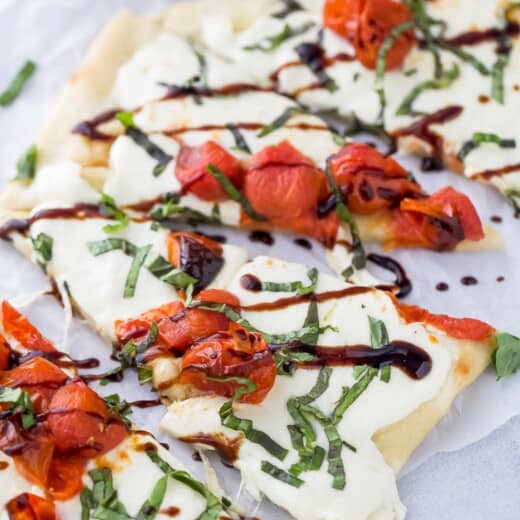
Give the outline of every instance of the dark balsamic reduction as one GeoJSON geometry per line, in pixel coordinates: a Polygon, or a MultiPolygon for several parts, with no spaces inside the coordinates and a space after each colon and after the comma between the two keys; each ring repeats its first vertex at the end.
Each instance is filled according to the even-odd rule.
{"type": "Polygon", "coordinates": [[[408,136],[413,136],[430,145],[432,149],[431,160],[423,165],[430,169],[438,169],[439,166],[442,167],[444,154],[443,149],[443,138],[429,128],[435,124],[442,124],[452,120],[459,116],[463,112],[463,107],[454,105],[437,111],[422,118],[408,126],[397,130],[393,135],[396,138],[408,136]]]}
{"type": "Polygon", "coordinates": [[[497,283],[498,281],[499,283],[504,281],[505,279],[505,277],[503,276],[498,276],[496,279],[497,283]]]}
{"type": "Polygon", "coordinates": [[[441,291],[439,292],[444,292],[449,290],[449,285],[445,282],[439,282],[436,286],[436,290],[441,291]]]}
{"type": "Polygon", "coordinates": [[[103,133],[98,130],[98,126],[113,119],[120,110],[116,109],[112,110],[109,110],[102,113],[89,120],[86,120],[78,124],[72,129],[72,133],[80,135],[93,140],[110,140],[114,137],[103,133]]]}
{"type": "Polygon", "coordinates": [[[275,241],[273,236],[269,232],[261,230],[253,230],[249,235],[249,240],[253,242],[259,242],[269,246],[273,245],[275,241]]]}
{"type": "Polygon", "coordinates": [[[496,215],[492,215],[490,218],[491,221],[495,223],[501,223],[503,220],[501,216],[496,215]]]}
{"type": "Polygon", "coordinates": [[[484,171],[476,173],[477,174],[472,175],[472,178],[479,178],[487,180],[494,177],[498,177],[506,174],[520,170],[520,162],[515,164],[509,165],[501,168],[484,170],[484,171]]]}
{"type": "Polygon", "coordinates": [[[312,250],[312,244],[308,239],[304,238],[296,238],[292,241],[298,246],[308,250],[312,250]]]}
{"type": "Polygon", "coordinates": [[[476,285],[478,284],[478,280],[475,277],[471,276],[465,276],[461,278],[461,283],[466,286],[476,285]]]}
{"type": "Polygon", "coordinates": [[[179,238],[180,251],[179,258],[179,269],[199,280],[195,285],[195,291],[199,291],[210,285],[222,268],[224,264],[224,260],[222,257],[222,248],[219,247],[220,251],[213,250],[200,243],[200,242],[189,236],[181,235],[179,238]]]}
{"type": "Polygon", "coordinates": [[[198,451],[194,451],[191,456],[194,461],[198,462],[202,462],[202,459],[198,451]]]}
{"type": "Polygon", "coordinates": [[[317,302],[321,302],[348,296],[354,296],[375,290],[371,287],[354,286],[356,287],[348,287],[343,289],[316,294],[299,295],[283,298],[270,302],[263,302],[242,307],[243,310],[257,312],[283,309],[295,305],[313,300],[317,302]]]}
{"type": "Polygon", "coordinates": [[[176,506],[168,506],[168,507],[161,509],[160,512],[163,515],[168,516],[173,518],[174,517],[179,515],[181,511],[181,509],[176,506]]]}
{"type": "Polygon", "coordinates": [[[42,209],[29,218],[25,219],[16,219],[10,220],[0,227],[0,239],[9,240],[9,235],[13,232],[18,232],[22,234],[26,234],[34,222],[44,219],[82,219],[95,217],[102,218],[107,218],[107,215],[102,212],[99,206],[91,204],[84,204],[80,203],[68,208],[58,208],[42,209]]]}
{"type": "Polygon", "coordinates": [[[489,41],[496,41],[500,43],[505,37],[517,37],[520,33],[520,26],[515,22],[510,22],[503,28],[493,28],[482,30],[469,31],[446,40],[449,44],[457,46],[466,46],[477,45],[489,41]]]}
{"type": "Polygon", "coordinates": [[[403,298],[411,293],[413,286],[410,279],[409,279],[405,270],[400,263],[388,256],[371,253],[367,255],[367,260],[393,273],[395,277],[394,283],[399,287],[399,292],[395,295],[399,298],[403,298]]]}
{"type": "Polygon", "coordinates": [[[310,353],[314,356],[313,360],[299,365],[305,367],[356,365],[367,365],[374,368],[380,368],[386,365],[392,365],[402,370],[410,377],[414,379],[421,379],[427,376],[431,370],[432,360],[428,353],[407,341],[395,340],[379,350],[366,345],[326,346],[312,346],[300,344],[291,345],[291,350],[310,353]]]}
{"type": "Polygon", "coordinates": [[[162,405],[162,402],[158,399],[154,399],[152,400],[138,400],[130,402],[128,402],[128,406],[135,407],[144,409],[162,405]]]}
{"type": "Polygon", "coordinates": [[[231,440],[223,435],[213,434],[215,435],[199,433],[201,434],[197,434],[183,437],[179,437],[181,441],[192,444],[201,444],[210,446],[216,449],[216,450],[223,459],[231,463],[235,461],[238,457],[238,453],[242,440],[240,437],[231,440]]]}
{"type": "Polygon", "coordinates": [[[247,290],[254,292],[258,292],[262,290],[262,282],[255,276],[251,274],[246,274],[240,277],[240,283],[241,287],[247,290]]]}

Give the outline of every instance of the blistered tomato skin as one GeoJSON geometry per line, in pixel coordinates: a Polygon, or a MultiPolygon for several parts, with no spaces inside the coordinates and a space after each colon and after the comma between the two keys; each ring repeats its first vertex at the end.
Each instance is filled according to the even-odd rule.
{"type": "Polygon", "coordinates": [[[250,219],[243,211],[241,217],[241,226],[250,228],[281,229],[313,237],[327,245],[333,244],[339,223],[333,213],[325,219],[317,219],[317,208],[319,200],[328,193],[325,175],[311,160],[296,149],[287,140],[276,145],[266,147],[252,157],[248,163],[244,183],[244,193],[254,209],[269,219],[265,224],[250,219]]]}
{"type": "Polygon", "coordinates": [[[12,499],[6,504],[5,508],[9,516],[9,520],[58,520],[54,504],[51,500],[29,493],[23,493],[12,499]]]}
{"type": "MultiPolygon", "coordinates": [[[[402,2],[395,0],[325,0],[323,15],[324,25],[341,36],[349,40],[355,49],[357,58],[367,68],[375,70],[379,49],[394,28],[407,21],[412,20],[413,16],[409,8],[402,2]]],[[[401,66],[408,53],[416,43],[415,32],[411,29],[398,36],[390,50],[386,53],[385,62],[385,70],[390,70],[401,66]]]]}
{"type": "Polygon", "coordinates": [[[257,404],[263,401],[273,385],[276,375],[275,360],[262,336],[257,333],[252,333],[234,324],[229,331],[219,333],[193,345],[186,353],[183,359],[180,380],[180,384],[190,384],[202,391],[210,392],[227,397],[232,397],[240,384],[234,381],[222,382],[215,380],[232,377],[246,378],[255,385],[255,390],[242,396],[239,400],[243,402],[257,404]]]}
{"type": "Polygon", "coordinates": [[[468,197],[450,187],[447,187],[426,198],[420,199],[404,199],[400,204],[400,211],[395,213],[391,224],[393,235],[390,246],[421,247],[441,251],[453,250],[464,239],[478,241],[485,237],[481,221],[475,208],[468,197]]]}
{"type": "Polygon", "coordinates": [[[408,178],[408,172],[403,168],[391,157],[385,157],[378,151],[365,143],[350,143],[343,147],[330,161],[331,172],[337,184],[344,195],[348,207],[354,214],[363,215],[368,215],[387,210],[398,208],[402,199],[408,197],[422,197],[422,191],[419,185],[408,178]]]}
{"type": "Polygon", "coordinates": [[[199,146],[193,147],[183,144],[177,157],[175,175],[185,189],[189,192],[204,200],[211,202],[227,201],[228,195],[217,179],[212,176],[207,170],[208,164],[212,164],[228,177],[237,188],[241,187],[243,168],[240,162],[224,148],[214,141],[209,141],[199,146]]]}

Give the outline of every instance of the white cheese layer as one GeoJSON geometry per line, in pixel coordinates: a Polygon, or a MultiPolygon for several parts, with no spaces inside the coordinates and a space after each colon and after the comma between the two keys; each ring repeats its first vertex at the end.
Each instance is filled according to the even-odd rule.
{"type": "MultiPolygon", "coordinates": [[[[176,470],[185,470],[184,466],[154,439],[151,435],[135,432],[109,453],[90,462],[87,467],[84,478],[85,487],[92,488],[92,483],[87,471],[104,467],[111,468],[114,486],[118,494],[118,500],[124,505],[131,516],[136,516],[144,502],[149,499],[156,482],[165,475],[154,462],[147,456],[142,447],[154,446],[159,456],[176,470]]],[[[196,520],[206,507],[206,501],[202,496],[180,482],[170,477],[160,511],[155,518],[165,520],[171,517],[171,511],[178,508],[175,518],[181,520],[196,520]]],[[[44,496],[41,490],[19,475],[11,458],[0,452],[0,461],[9,464],[7,468],[0,471],[0,520],[8,520],[8,515],[4,505],[19,494],[27,492],[40,496],[44,496]]],[[[58,516],[63,519],[75,519],[81,517],[81,506],[79,494],[67,501],[55,503],[58,516]]]]}
{"type": "MultiPolygon", "coordinates": [[[[516,169],[500,178],[494,177],[489,181],[505,194],[520,187],[518,176],[520,169],[520,130],[514,118],[520,110],[520,38],[512,38],[512,51],[504,73],[504,105],[492,99],[491,75],[484,76],[469,63],[454,57],[451,53],[441,50],[441,60],[446,71],[456,63],[460,69],[460,75],[448,88],[423,91],[413,104],[414,109],[426,115],[451,105],[462,106],[463,112],[458,117],[441,125],[432,125],[432,129],[444,138],[447,151],[456,155],[466,141],[470,140],[475,132],[493,133],[504,139],[516,139],[516,148],[502,148],[494,144],[486,144],[471,152],[464,161],[464,173],[469,178],[480,172],[518,164],[516,169]]],[[[353,113],[368,123],[376,123],[380,112],[380,102],[376,92],[374,71],[364,68],[357,60],[336,62],[325,70],[335,81],[339,89],[331,93],[324,88],[304,90],[317,80],[305,65],[285,67],[278,76],[280,92],[295,94],[304,89],[297,98],[312,109],[335,109],[346,115],[353,113]]],[[[227,55],[249,72],[253,71],[261,82],[284,64],[299,60],[294,48],[301,38],[288,39],[270,53],[257,50],[244,51],[244,44],[268,38],[280,25],[280,20],[263,16],[241,33],[233,33],[231,26],[219,18],[220,31],[209,30],[216,21],[207,18],[203,24],[203,41],[211,49],[222,48],[223,41],[227,43],[227,55]]],[[[433,63],[431,54],[416,47],[408,55],[402,68],[385,73],[385,92],[387,104],[384,115],[386,130],[392,132],[407,125],[418,117],[396,115],[396,110],[414,87],[433,78],[433,63]]],[[[496,0],[485,0],[469,3],[463,0],[443,0],[426,3],[430,15],[447,22],[447,37],[474,30],[483,30],[500,25],[499,16],[503,2],[496,0]]],[[[491,70],[497,58],[495,41],[462,47],[491,70]]],[[[325,29],[322,44],[329,58],[341,53],[353,55],[354,51],[347,41],[325,29]]],[[[302,17],[320,23],[320,15],[297,12],[283,20],[294,29],[298,28],[302,17]]],[[[311,30],[304,41],[316,41],[311,30]]]]}
{"type": "MultiPolygon", "coordinates": [[[[36,237],[40,233],[45,233],[53,239],[53,256],[47,267],[47,273],[61,283],[67,282],[71,295],[83,314],[93,322],[100,333],[110,339],[114,339],[114,321],[134,317],[146,311],[178,298],[175,288],[160,280],[153,275],[143,266],[140,270],[134,297],[124,298],[125,284],[133,258],[118,250],[114,250],[95,257],[89,250],[86,244],[112,237],[122,237],[138,247],[152,245],[148,259],[158,254],[167,259],[166,238],[169,232],[162,228],[156,231],[151,230],[149,222],[132,222],[122,231],[108,235],[102,229],[110,220],[92,218],[82,220],[74,219],[44,219],[36,221],[31,228],[31,237],[36,237]]],[[[230,245],[223,245],[225,265],[209,287],[225,287],[234,273],[247,259],[247,253],[241,248],[230,245]]]]}
{"type": "MultiPolygon", "coordinates": [[[[345,447],[342,452],[347,484],[343,491],[333,490],[326,459],[320,470],[300,474],[304,484],[298,488],[282,483],[261,470],[261,463],[266,460],[286,471],[298,458],[297,452],[292,449],[288,426],[294,423],[287,408],[288,399],[307,394],[317,380],[318,369],[297,369],[293,376],[277,376],[274,386],[261,405],[235,404],[235,415],[252,420],[255,428],[265,432],[283,447],[290,449],[289,455],[281,462],[269,454],[261,446],[243,439],[235,465],[241,472],[245,486],[256,498],[263,494],[301,520],[368,519],[404,519],[404,508],[399,500],[393,473],[371,439],[377,431],[405,417],[438,394],[446,381],[454,360],[453,350],[448,339],[438,337],[418,324],[404,324],[389,297],[384,292],[373,290],[361,294],[320,302],[318,306],[320,326],[334,326],[319,336],[319,344],[325,346],[370,344],[369,315],[384,322],[391,340],[397,339],[411,342],[428,353],[432,360],[432,371],[424,378],[416,381],[394,366],[391,370],[391,379],[387,384],[376,378],[346,412],[338,427],[341,438],[355,447],[356,453],[345,447]]],[[[179,438],[196,434],[222,434],[234,439],[238,433],[222,426],[218,413],[224,398],[198,397],[172,404],[161,425],[164,430],[179,438]]],[[[298,280],[308,284],[307,267],[260,256],[242,267],[229,286],[229,290],[238,296],[243,306],[272,301],[293,295],[289,293],[249,292],[240,285],[240,276],[251,273],[263,281],[285,282],[298,280]]],[[[243,311],[243,316],[257,328],[268,333],[285,333],[303,326],[309,303],[302,303],[277,310],[267,311],[243,311]]],[[[326,392],[313,403],[328,416],[335,407],[344,387],[356,383],[351,366],[333,367],[332,375],[326,392]]],[[[321,293],[349,286],[332,276],[320,274],[316,293],[321,293]]],[[[327,450],[328,444],[322,429],[314,422],[318,444],[327,450]]]]}

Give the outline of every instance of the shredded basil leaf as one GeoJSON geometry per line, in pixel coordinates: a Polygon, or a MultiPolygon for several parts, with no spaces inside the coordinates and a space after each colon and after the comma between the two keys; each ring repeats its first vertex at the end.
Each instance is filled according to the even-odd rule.
{"type": "Polygon", "coordinates": [[[398,37],[402,34],[408,31],[414,27],[414,21],[408,20],[394,27],[378,49],[376,64],[375,81],[376,91],[379,97],[381,106],[383,109],[386,105],[386,99],[384,89],[384,79],[386,64],[386,56],[393,46],[398,37]]]}
{"type": "MultiPolygon", "coordinates": [[[[389,344],[389,336],[385,325],[383,321],[376,319],[371,316],[368,316],[371,338],[371,346],[376,349],[383,348],[389,344]]],[[[391,374],[391,364],[380,367],[380,380],[386,383],[390,382],[391,374]]]]}
{"type": "Polygon", "coordinates": [[[409,115],[413,116],[424,115],[424,113],[413,109],[413,104],[422,92],[429,90],[437,90],[447,88],[460,76],[460,70],[457,64],[454,63],[452,68],[444,72],[440,78],[428,80],[421,83],[412,89],[408,95],[404,99],[397,109],[395,114],[399,116],[409,115]]]}
{"type": "Polygon", "coordinates": [[[329,329],[334,329],[332,326],[318,327],[314,325],[305,326],[301,329],[284,334],[269,334],[255,328],[251,323],[236,312],[229,306],[225,304],[214,303],[203,301],[193,301],[191,307],[214,312],[222,313],[232,321],[240,325],[244,328],[249,331],[260,333],[264,337],[265,341],[271,345],[284,345],[295,340],[301,340],[309,335],[320,334],[329,329]]]}
{"type": "Polygon", "coordinates": [[[515,211],[515,217],[520,217],[520,190],[516,190],[512,189],[513,190],[506,190],[504,194],[509,200],[513,207],[515,211]]]}
{"type": "Polygon", "coordinates": [[[10,84],[4,92],[0,94],[0,106],[7,106],[14,102],[21,93],[26,83],[34,73],[36,69],[36,64],[31,61],[26,61],[20,70],[19,70],[10,84]]]}
{"type": "Polygon", "coordinates": [[[507,333],[499,333],[495,335],[497,347],[493,356],[493,361],[498,375],[498,379],[502,379],[516,373],[520,367],[520,338],[507,333]]]}
{"type": "Polygon", "coordinates": [[[299,488],[303,485],[304,481],[298,478],[275,466],[268,461],[262,461],[261,466],[262,471],[266,473],[272,477],[280,481],[293,487],[299,488]]]}
{"type": "Polygon", "coordinates": [[[253,382],[246,378],[240,377],[217,377],[206,375],[206,379],[222,383],[234,382],[239,385],[230,400],[226,401],[221,407],[219,411],[219,415],[224,426],[234,430],[243,432],[245,436],[249,441],[260,445],[269,453],[283,462],[289,451],[284,448],[262,431],[254,429],[252,420],[237,417],[233,413],[233,406],[235,402],[243,396],[256,390],[256,386],[253,382]]]}
{"type": "Polygon", "coordinates": [[[131,426],[131,422],[127,417],[132,413],[132,409],[126,400],[122,400],[118,394],[111,394],[103,397],[103,398],[109,409],[112,413],[120,417],[129,429],[131,426]]]}
{"type": "Polygon", "coordinates": [[[283,43],[289,39],[305,33],[311,28],[315,26],[315,22],[307,22],[298,27],[292,27],[288,24],[285,24],[282,30],[278,33],[272,36],[266,38],[260,42],[242,47],[243,50],[248,51],[253,51],[270,52],[278,48],[283,43]]]}
{"type": "Polygon", "coordinates": [[[318,279],[318,271],[316,268],[312,268],[306,273],[311,283],[306,287],[302,281],[284,282],[261,282],[261,290],[271,292],[295,292],[300,295],[306,295],[314,292],[315,291],[318,279]]]}
{"type": "Polygon", "coordinates": [[[195,278],[180,269],[175,267],[160,255],[158,255],[149,260],[146,265],[147,270],[151,272],[156,277],[162,281],[176,288],[185,288],[197,282],[195,278]]]}
{"type": "Polygon", "coordinates": [[[151,249],[152,245],[146,245],[148,246],[139,247],[136,252],[133,258],[127,278],[125,282],[124,298],[131,298],[134,296],[137,283],[140,271],[151,249]]]}
{"type": "Polygon", "coordinates": [[[246,153],[251,154],[251,150],[247,143],[247,142],[244,136],[237,125],[229,122],[226,126],[231,133],[234,139],[236,148],[246,153]]]}
{"type": "Polygon", "coordinates": [[[133,257],[133,259],[125,286],[124,295],[126,299],[128,294],[134,295],[135,287],[140,269],[144,265],[149,272],[162,281],[176,288],[184,288],[197,281],[197,280],[188,274],[176,268],[160,255],[156,255],[148,259],[151,248],[151,246],[137,247],[125,239],[113,237],[105,239],[100,241],[88,242],[87,246],[89,250],[94,256],[98,256],[114,250],[120,250],[125,254],[133,257]]]}
{"type": "Polygon", "coordinates": [[[33,248],[33,254],[37,263],[46,274],[47,271],[47,263],[52,260],[53,252],[53,238],[45,233],[41,232],[35,237],[31,236],[30,238],[33,248]]]}
{"type": "Polygon", "coordinates": [[[244,211],[251,219],[258,221],[264,221],[269,220],[265,216],[258,213],[254,210],[249,201],[233,184],[225,174],[213,164],[209,163],[206,168],[206,171],[218,181],[231,199],[241,204],[244,211]]]}
{"type": "Polygon", "coordinates": [[[189,225],[196,226],[199,224],[220,224],[220,220],[217,203],[213,208],[217,208],[217,212],[213,211],[211,216],[208,216],[196,210],[179,205],[180,197],[176,194],[169,194],[164,197],[163,203],[156,207],[150,214],[151,218],[160,221],[165,220],[173,216],[177,220],[188,223],[189,225]]]}
{"type": "Polygon", "coordinates": [[[315,358],[312,354],[304,352],[295,352],[289,347],[278,349],[274,354],[276,363],[277,373],[279,375],[292,376],[296,369],[295,364],[300,363],[311,362],[315,358]]]}
{"type": "Polygon", "coordinates": [[[502,148],[516,148],[516,141],[513,139],[504,139],[495,134],[489,133],[475,132],[472,137],[471,140],[464,143],[457,155],[457,159],[462,162],[472,150],[477,148],[484,143],[493,143],[502,148]]]}
{"type": "Polygon", "coordinates": [[[492,98],[499,103],[502,104],[504,103],[504,74],[505,68],[509,60],[509,54],[499,54],[493,66],[491,74],[492,76],[492,98]]]}
{"type": "Polygon", "coordinates": [[[279,116],[269,124],[263,127],[257,135],[258,139],[266,136],[283,126],[295,115],[300,114],[304,112],[303,108],[299,106],[292,106],[288,108],[279,116]]]}
{"type": "MultiPolygon", "coordinates": [[[[361,241],[358,227],[354,217],[343,201],[343,196],[333,176],[331,169],[330,162],[332,158],[327,159],[326,173],[327,179],[331,192],[335,195],[336,201],[336,212],[339,218],[349,226],[352,238],[352,247],[353,253],[352,266],[352,270],[359,270],[365,268],[367,263],[364,247],[361,241]]],[[[344,274],[345,278],[348,278],[352,273],[348,268],[344,274]]]]}
{"type": "Polygon", "coordinates": [[[161,470],[167,476],[185,485],[203,497],[206,501],[206,509],[196,520],[217,520],[224,508],[220,500],[208,488],[185,471],[175,469],[159,456],[155,450],[147,449],[145,453],[161,470]]]}
{"type": "Polygon", "coordinates": [[[280,11],[271,15],[273,18],[277,18],[281,19],[286,17],[294,12],[304,10],[300,3],[295,0],[283,0],[284,8],[280,11]]]}
{"type": "Polygon", "coordinates": [[[208,73],[208,68],[207,61],[204,55],[193,47],[193,51],[197,59],[199,66],[199,78],[201,83],[204,88],[209,88],[208,73]]]}
{"type": "Polygon", "coordinates": [[[488,76],[490,72],[487,66],[479,60],[473,55],[466,51],[462,48],[458,46],[450,44],[444,41],[439,41],[438,44],[441,48],[457,56],[460,60],[469,64],[484,76],[488,76]]]}
{"type": "Polygon", "coordinates": [[[129,225],[130,219],[128,215],[118,208],[114,198],[105,193],[101,193],[100,210],[111,218],[118,222],[115,224],[108,224],[103,227],[103,231],[107,234],[123,230],[129,225]]]}
{"type": "Polygon", "coordinates": [[[25,153],[21,156],[16,165],[17,174],[14,178],[15,181],[31,181],[34,179],[36,172],[36,168],[38,157],[38,148],[34,144],[27,149],[25,153]]]}
{"type": "Polygon", "coordinates": [[[124,125],[126,134],[138,145],[142,147],[147,153],[151,157],[158,161],[153,170],[153,176],[157,177],[161,175],[173,158],[173,157],[165,152],[158,146],[150,140],[150,139],[142,130],[135,126],[133,116],[133,114],[129,112],[121,112],[116,114],[116,118],[124,125]]]}
{"type": "Polygon", "coordinates": [[[80,495],[80,502],[82,506],[81,520],[87,520],[91,518],[103,520],[131,520],[132,518],[128,513],[125,506],[119,501],[117,491],[114,486],[113,481],[113,477],[111,469],[107,467],[102,468],[89,471],[89,475],[93,483],[92,489],[84,487],[80,495]]]}
{"type": "Polygon", "coordinates": [[[28,430],[37,423],[34,413],[34,408],[29,394],[20,388],[13,389],[8,387],[0,387],[0,402],[8,403],[12,404],[10,410],[13,413],[20,413],[23,429],[28,430]]]}
{"type": "Polygon", "coordinates": [[[167,488],[168,476],[166,475],[158,480],[153,489],[149,499],[144,502],[137,515],[136,520],[153,520],[159,512],[165,496],[167,488]]]}

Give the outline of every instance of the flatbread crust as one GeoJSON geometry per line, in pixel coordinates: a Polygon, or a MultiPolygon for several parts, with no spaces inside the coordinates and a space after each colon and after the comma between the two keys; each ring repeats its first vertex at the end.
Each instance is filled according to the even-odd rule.
{"type": "MultiPolygon", "coordinates": [[[[128,60],[139,47],[151,40],[159,31],[170,30],[187,37],[196,37],[200,29],[200,14],[216,6],[206,1],[176,4],[157,15],[147,16],[139,15],[127,10],[122,11],[101,31],[88,52],[82,64],[72,75],[47,123],[37,141],[40,152],[40,165],[67,159],[77,161],[84,166],[82,175],[90,184],[99,189],[104,178],[103,169],[95,164],[106,164],[108,149],[105,143],[93,143],[84,138],[70,133],[70,129],[81,120],[86,119],[106,109],[111,109],[111,91],[118,68],[128,60]]],[[[377,433],[373,438],[389,465],[397,472],[413,451],[450,407],[457,394],[474,380],[488,366],[495,341],[479,342],[452,340],[459,358],[452,373],[441,394],[431,401],[423,405],[409,416],[377,433]]],[[[219,2],[218,9],[229,10],[233,16],[233,23],[239,28],[247,27],[258,16],[266,12],[275,2],[271,0],[227,0],[219,2]]],[[[360,224],[366,237],[382,241],[384,237],[384,216],[374,219],[361,219],[360,224]]],[[[18,191],[24,187],[19,183],[10,183],[1,200],[3,207],[12,207],[18,191]]],[[[410,138],[400,141],[403,148],[414,153],[427,153],[424,143],[410,138]]],[[[26,256],[31,257],[31,249],[25,240],[15,240],[15,246],[26,256]]],[[[496,247],[499,241],[498,234],[487,232],[486,247],[496,247]]],[[[453,154],[446,154],[447,165],[456,171],[460,169],[460,164],[453,154]]],[[[5,212],[0,219],[4,221],[22,214],[15,212],[5,212]]],[[[476,246],[481,249],[482,242],[476,246]]]]}
{"type": "MultiPolygon", "coordinates": [[[[183,2],[177,3],[156,14],[139,15],[129,10],[122,10],[107,24],[94,41],[80,66],[71,76],[37,142],[39,153],[39,166],[69,160],[76,162],[83,166],[81,176],[96,190],[100,192],[108,174],[108,159],[111,141],[93,141],[79,135],[72,134],[71,129],[82,120],[86,120],[104,111],[117,108],[112,100],[112,89],[119,69],[140,47],[149,42],[160,32],[171,31],[183,37],[195,39],[200,36],[202,14],[216,12],[230,15],[234,27],[238,30],[246,28],[254,22],[257,17],[267,13],[278,2],[274,0],[223,0],[217,5],[209,0],[199,0],[194,2],[183,2]]],[[[362,237],[366,242],[385,243],[391,234],[385,213],[359,219],[362,237]]],[[[503,242],[497,231],[490,226],[485,226],[485,238],[478,242],[461,242],[456,250],[473,251],[492,250],[502,248],[503,242]]],[[[19,193],[26,188],[26,183],[10,182],[0,197],[0,208],[30,211],[30,207],[19,207],[19,193]]],[[[403,143],[410,152],[424,155],[428,152],[426,144],[414,138],[404,138],[403,143]]],[[[451,152],[446,158],[448,166],[460,171],[462,166],[451,152]]]]}

